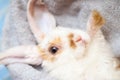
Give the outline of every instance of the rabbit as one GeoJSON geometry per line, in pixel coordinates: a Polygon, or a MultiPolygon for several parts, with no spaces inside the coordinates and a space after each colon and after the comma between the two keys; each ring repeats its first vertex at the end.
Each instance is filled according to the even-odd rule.
{"type": "Polygon", "coordinates": [[[9,65],[9,64],[18,63],[22,63],[34,65],[40,65],[42,66],[44,70],[48,71],[49,75],[59,80],[119,80],[120,78],[120,63],[118,59],[113,55],[111,49],[109,45],[104,38],[103,34],[102,34],[101,30],[100,30],[105,23],[105,20],[97,10],[93,10],[89,17],[88,21],[86,24],[86,31],[78,29],[67,28],[60,26],[56,26],[56,21],[53,15],[48,11],[46,5],[45,7],[44,3],[38,0],[29,0],[27,10],[28,22],[29,20],[30,27],[35,37],[39,43],[38,45],[28,45],[18,46],[5,51],[0,53],[0,64],[9,65]]]}

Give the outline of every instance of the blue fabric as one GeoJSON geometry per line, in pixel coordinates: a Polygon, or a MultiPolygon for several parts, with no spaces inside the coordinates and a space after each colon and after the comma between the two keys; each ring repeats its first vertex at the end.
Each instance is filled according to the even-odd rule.
{"type": "Polygon", "coordinates": [[[9,7],[10,0],[0,0],[0,38],[2,33],[2,28],[4,24],[4,22],[5,16],[8,10],[8,5],[9,7]]]}
{"type": "MultiPolygon", "coordinates": [[[[8,10],[8,5],[9,7],[10,0],[0,0],[0,41],[1,39],[2,33],[2,29],[4,24],[5,16],[8,10]]],[[[12,80],[10,76],[9,72],[5,66],[4,65],[0,65],[0,80],[12,80]]]]}
{"type": "Polygon", "coordinates": [[[12,80],[9,73],[7,68],[5,66],[1,65],[0,66],[0,80],[12,80]]]}

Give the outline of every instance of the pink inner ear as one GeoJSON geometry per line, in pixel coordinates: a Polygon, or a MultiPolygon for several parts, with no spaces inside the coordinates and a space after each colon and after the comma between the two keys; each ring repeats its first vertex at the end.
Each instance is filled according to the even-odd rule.
{"type": "Polygon", "coordinates": [[[80,36],[76,38],[75,42],[80,42],[82,39],[80,36]]]}
{"type": "Polygon", "coordinates": [[[78,36],[75,40],[75,42],[85,44],[89,43],[80,36],[78,36]]]}

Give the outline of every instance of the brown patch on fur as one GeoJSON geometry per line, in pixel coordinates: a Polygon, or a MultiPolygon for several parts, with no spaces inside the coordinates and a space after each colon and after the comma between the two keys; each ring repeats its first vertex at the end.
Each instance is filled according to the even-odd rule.
{"type": "Polygon", "coordinates": [[[115,69],[120,70],[120,64],[115,67],[117,68],[115,69]]]}
{"type": "Polygon", "coordinates": [[[43,54],[41,55],[42,59],[52,62],[56,59],[55,58],[54,56],[50,56],[49,54],[49,56],[45,54],[43,54]]]}
{"type": "Polygon", "coordinates": [[[73,33],[70,33],[68,36],[69,39],[72,39],[74,37],[73,33]]]}
{"type": "Polygon", "coordinates": [[[89,20],[88,21],[88,29],[87,29],[90,36],[93,37],[94,37],[94,36],[101,27],[105,24],[105,20],[97,10],[94,10],[94,12],[93,10],[89,20]]]}
{"type": "Polygon", "coordinates": [[[54,55],[57,55],[61,53],[62,51],[62,41],[60,37],[55,37],[57,38],[53,39],[54,40],[49,43],[49,48],[53,46],[55,46],[59,48],[59,51],[54,55]]]}
{"type": "Polygon", "coordinates": [[[40,57],[44,60],[46,60],[52,62],[55,60],[56,56],[57,55],[61,53],[62,51],[61,44],[62,46],[61,42],[62,44],[60,37],[55,37],[57,38],[53,39],[54,40],[50,42],[47,46],[48,46],[47,49],[43,50],[45,49],[42,49],[39,45],[38,48],[40,54],[40,57]],[[55,46],[59,48],[59,51],[55,54],[54,55],[49,52],[49,48],[53,46],[55,46]]]}
{"type": "Polygon", "coordinates": [[[117,58],[115,60],[116,68],[115,66],[116,70],[120,70],[120,58],[118,57],[114,57],[117,58]]]}
{"type": "Polygon", "coordinates": [[[69,44],[71,48],[75,49],[76,47],[76,45],[73,39],[74,36],[73,33],[70,33],[68,36],[69,44]]]}
{"type": "Polygon", "coordinates": [[[41,58],[44,60],[46,60],[52,62],[55,60],[55,56],[51,55],[45,50],[42,49],[38,46],[39,53],[41,58]],[[48,53],[48,54],[47,55],[47,53],[48,53]]]}
{"type": "Polygon", "coordinates": [[[105,25],[105,20],[98,11],[94,10],[92,13],[91,18],[92,16],[92,23],[94,26],[95,27],[101,27],[104,23],[105,25]]]}
{"type": "Polygon", "coordinates": [[[56,37],[53,41],[50,42],[50,44],[58,44],[62,42],[60,37],[56,37]]]}
{"type": "Polygon", "coordinates": [[[74,41],[72,40],[70,40],[70,44],[71,48],[76,48],[76,45],[74,41]]]}

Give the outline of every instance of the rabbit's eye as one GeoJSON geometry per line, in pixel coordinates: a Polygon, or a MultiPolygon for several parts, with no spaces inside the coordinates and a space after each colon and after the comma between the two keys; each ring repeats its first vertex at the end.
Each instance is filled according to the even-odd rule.
{"type": "Polygon", "coordinates": [[[55,46],[51,46],[49,49],[49,52],[52,54],[56,54],[58,52],[59,48],[55,46]]]}

